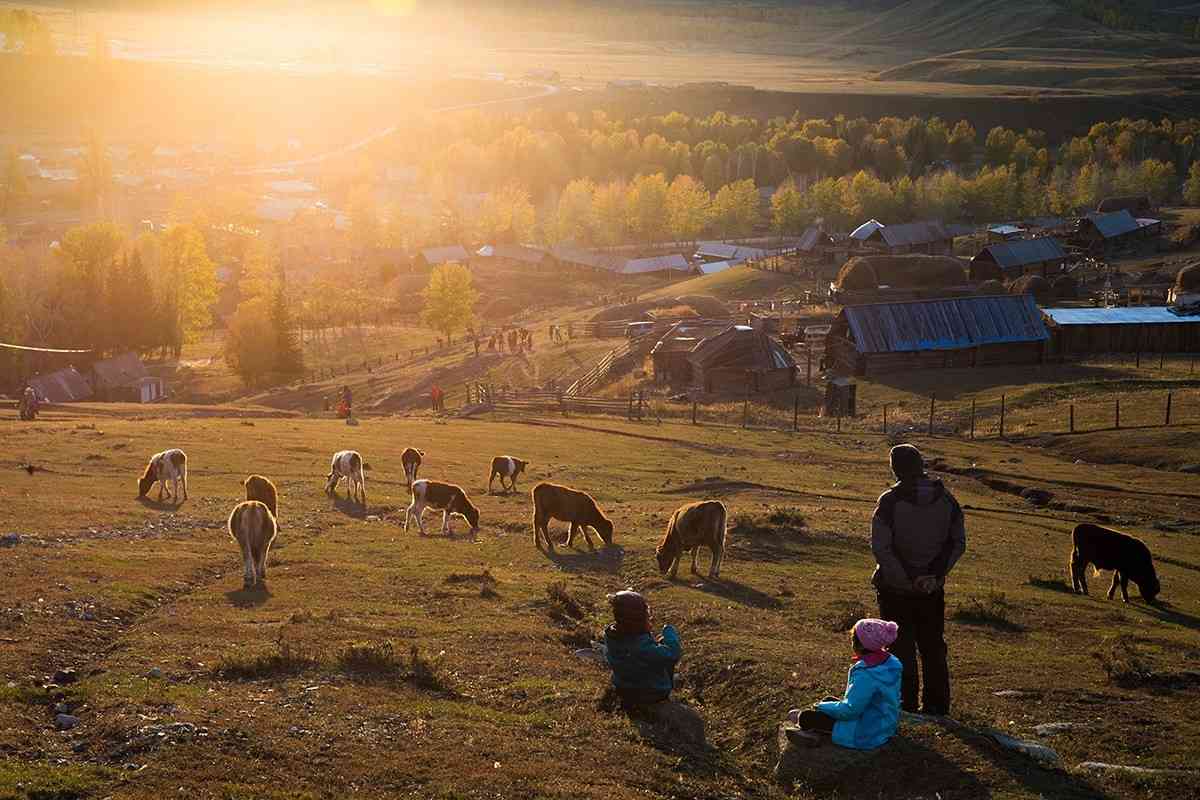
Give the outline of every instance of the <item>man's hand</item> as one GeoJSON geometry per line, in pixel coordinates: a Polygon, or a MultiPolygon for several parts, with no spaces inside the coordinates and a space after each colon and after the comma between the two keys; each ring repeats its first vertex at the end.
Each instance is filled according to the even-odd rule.
{"type": "Polygon", "coordinates": [[[935,575],[925,575],[917,577],[914,583],[915,589],[924,594],[931,594],[937,591],[940,587],[940,579],[935,575]]]}

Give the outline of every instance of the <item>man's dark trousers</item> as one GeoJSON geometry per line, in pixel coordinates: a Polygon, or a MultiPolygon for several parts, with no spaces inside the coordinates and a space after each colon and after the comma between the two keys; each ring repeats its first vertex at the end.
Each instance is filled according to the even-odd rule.
{"type": "Polygon", "coordinates": [[[950,682],[944,631],[945,600],[943,590],[927,595],[912,595],[881,591],[877,592],[880,618],[899,623],[898,637],[890,650],[903,664],[901,703],[903,711],[918,712],[917,702],[919,681],[917,655],[919,650],[923,683],[921,711],[928,714],[947,715],[950,709],[950,682]]]}

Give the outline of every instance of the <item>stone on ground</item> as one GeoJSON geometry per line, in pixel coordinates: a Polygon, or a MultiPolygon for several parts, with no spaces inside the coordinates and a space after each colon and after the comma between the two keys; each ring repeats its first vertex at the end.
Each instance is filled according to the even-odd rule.
{"type": "Polygon", "coordinates": [[[1076,771],[1098,773],[1112,773],[1136,776],[1196,777],[1200,775],[1200,770],[1190,769],[1166,769],[1142,767],[1131,765],[1122,765],[1099,762],[1083,762],[1076,766],[1076,771]]]}
{"type": "Polygon", "coordinates": [[[707,745],[704,720],[697,711],[676,701],[666,701],[648,706],[636,712],[634,718],[643,735],[674,749],[701,750],[706,749],[707,745]]]}
{"type": "Polygon", "coordinates": [[[1034,742],[1020,740],[998,732],[992,732],[991,737],[1004,748],[1020,753],[1048,765],[1055,765],[1060,761],[1058,753],[1050,748],[1034,742]]]}
{"type": "Polygon", "coordinates": [[[838,784],[850,772],[861,768],[876,758],[886,747],[870,751],[856,750],[840,747],[827,742],[818,747],[810,747],[795,744],[787,737],[787,731],[797,727],[788,723],[780,724],[777,735],[779,756],[774,772],[776,780],[787,787],[797,783],[808,786],[817,786],[838,784]]]}

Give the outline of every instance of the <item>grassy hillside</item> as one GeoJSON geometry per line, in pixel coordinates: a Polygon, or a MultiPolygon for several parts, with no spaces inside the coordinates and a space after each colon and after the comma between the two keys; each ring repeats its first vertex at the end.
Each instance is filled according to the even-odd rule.
{"type": "MultiPolygon", "coordinates": [[[[143,408],[80,406],[8,430],[0,484],[0,528],[24,537],[4,553],[5,596],[0,620],[0,797],[157,798],[180,791],[198,797],[478,796],[587,798],[782,797],[770,782],[775,724],[787,709],[841,689],[848,658],[845,627],[873,609],[867,527],[875,495],[886,482],[886,441],[876,435],[804,435],[583,419],[537,422],[365,419],[360,426],[215,407],[193,417],[181,406],[147,419],[143,408]],[[606,673],[572,654],[607,621],[603,593],[631,585],[649,594],[656,620],[679,625],[685,645],[678,696],[704,716],[710,749],[679,748],[637,721],[598,708],[606,673]],[[720,497],[730,506],[732,527],[722,579],[665,581],[653,565],[653,547],[672,508],[696,497],[720,497]],[[548,558],[531,545],[527,487],[546,477],[589,488],[616,522],[615,545],[592,553],[581,545],[548,558]],[[409,444],[427,451],[423,475],[460,481],[482,508],[480,536],[424,537],[398,527],[407,492],[400,478],[399,453],[409,444]],[[222,527],[250,469],[272,476],[280,486],[282,526],[266,591],[243,592],[238,556],[222,527]],[[133,484],[148,452],[183,445],[191,458],[191,500],[177,508],[133,501],[133,484]],[[366,512],[321,493],[328,455],[342,447],[359,447],[371,464],[366,512]],[[487,457],[510,452],[533,461],[520,493],[484,496],[487,457]],[[79,726],[60,734],[41,678],[62,667],[76,667],[81,681],[63,690],[79,726]],[[43,469],[30,476],[15,466],[28,459],[43,469]]],[[[922,442],[968,510],[969,551],[950,584],[948,628],[957,720],[1030,738],[1038,723],[1070,721],[1080,726],[1045,741],[1062,755],[1064,769],[1047,770],[976,735],[908,724],[895,744],[839,786],[799,792],[801,798],[850,797],[1145,798],[1191,792],[1185,779],[1097,777],[1074,770],[1085,759],[1159,767],[1193,767],[1200,726],[1191,712],[1197,687],[1181,672],[1198,657],[1200,539],[1151,528],[1164,509],[1189,518],[1200,514],[1190,477],[1125,466],[1077,465],[1046,450],[939,439],[922,442]],[[1086,515],[1041,511],[979,479],[971,469],[1018,476],[1102,506],[1155,550],[1166,606],[1104,600],[1105,578],[1095,578],[1090,599],[1063,592],[1069,528],[1086,515]]]]}

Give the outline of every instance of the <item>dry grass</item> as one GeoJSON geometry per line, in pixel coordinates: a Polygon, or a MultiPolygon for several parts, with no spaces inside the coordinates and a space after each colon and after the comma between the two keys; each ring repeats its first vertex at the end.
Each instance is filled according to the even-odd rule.
{"type": "MultiPolygon", "coordinates": [[[[356,429],[329,420],[258,416],[249,428],[231,410],[108,406],[52,410],[35,425],[9,426],[0,472],[0,531],[19,531],[25,541],[6,550],[0,688],[0,796],[29,797],[52,780],[86,780],[77,796],[153,798],[188,790],[234,797],[341,796],[352,783],[365,793],[458,797],[485,783],[497,798],[537,796],[566,780],[573,797],[781,796],[771,783],[774,726],[786,710],[842,689],[849,650],[845,631],[856,618],[875,614],[867,530],[875,498],[888,481],[885,438],[869,433],[781,432],[590,418],[546,418],[538,426],[485,420],[364,419],[356,429]],[[626,717],[594,713],[607,673],[574,655],[609,621],[603,595],[630,585],[648,595],[656,624],[675,623],[684,640],[680,695],[702,713],[720,768],[665,754],[637,735],[626,717]],[[549,478],[588,488],[617,523],[614,547],[561,549],[553,559],[531,547],[528,495],[485,496],[486,453],[526,452],[534,463],[529,481],[549,478]],[[457,476],[481,506],[482,531],[476,540],[406,535],[387,519],[407,502],[398,456],[406,445],[423,447],[430,475],[457,476]],[[734,521],[720,581],[662,579],[652,556],[667,517],[681,502],[707,497],[723,499],[734,521]],[[223,531],[224,516],[241,495],[247,455],[277,484],[288,524],[274,549],[267,591],[243,592],[237,551],[223,531]],[[134,502],[131,483],[145,456],[170,442],[189,450],[192,499],[177,509],[134,502]],[[372,464],[370,520],[320,492],[329,451],[358,447],[372,464]],[[139,753],[140,772],[110,773],[104,758],[147,721],[205,726],[208,736],[139,753]],[[66,664],[79,669],[80,727],[54,734],[48,706],[20,687],[66,664]],[[588,770],[563,772],[561,752],[588,752],[588,770]],[[14,467],[32,458],[50,471],[28,475],[14,467]]],[[[1010,443],[917,438],[932,460],[959,471],[941,473],[966,509],[970,548],[946,587],[951,611],[979,602],[987,620],[972,614],[947,621],[957,716],[974,721],[1013,720],[1023,727],[1087,714],[1081,696],[1106,707],[1090,736],[1055,739],[1065,764],[1091,759],[1168,768],[1190,764],[1200,733],[1184,702],[1155,702],[1155,691],[1191,692],[1164,679],[1156,666],[1196,656],[1198,538],[1154,529],[1163,518],[1200,518],[1190,476],[1122,464],[1076,464],[1051,449],[1010,443]],[[1073,595],[1029,580],[1065,574],[1070,527],[1090,515],[1032,506],[983,479],[1048,487],[1056,499],[1100,508],[1151,545],[1163,583],[1163,607],[1073,595]],[[1155,678],[1128,686],[1117,650],[1104,661],[1083,657],[1118,636],[1136,637],[1136,656],[1155,678]],[[1041,701],[1022,710],[993,693],[1006,687],[1036,693],[1041,701]]],[[[862,780],[904,775],[905,796],[1150,797],[1139,784],[1093,782],[915,729],[862,780]]]]}

